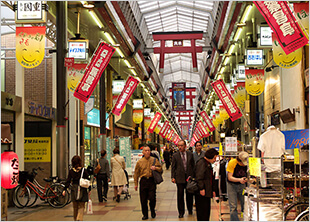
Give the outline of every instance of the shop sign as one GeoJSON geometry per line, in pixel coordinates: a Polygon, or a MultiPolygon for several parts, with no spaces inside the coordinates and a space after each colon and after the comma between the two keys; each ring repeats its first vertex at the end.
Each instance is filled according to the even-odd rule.
{"type": "Polygon", "coordinates": [[[151,110],[151,108],[144,108],[144,116],[150,116],[151,110]]]}
{"type": "Polygon", "coordinates": [[[246,95],[245,82],[237,82],[237,85],[235,87],[235,91],[233,95],[234,98],[239,108],[243,109],[245,105],[246,97],[246,95]]]}
{"type": "Polygon", "coordinates": [[[285,137],[285,149],[292,149],[301,147],[309,143],[309,129],[303,129],[301,130],[296,130],[282,131],[285,137]]]}
{"type": "Polygon", "coordinates": [[[259,66],[263,65],[263,50],[261,49],[247,49],[246,52],[246,65],[249,66],[259,66]]]}
{"type": "Polygon", "coordinates": [[[260,46],[272,46],[272,31],[270,27],[268,26],[260,26],[260,46]]]}
{"type": "Polygon", "coordinates": [[[143,99],[133,99],[133,109],[143,109],[143,99]]]}
{"type": "Polygon", "coordinates": [[[257,96],[261,94],[264,90],[265,86],[264,75],[264,69],[247,69],[246,72],[245,88],[248,94],[252,95],[253,96],[257,96]]]}
{"type": "Polygon", "coordinates": [[[33,23],[45,23],[46,21],[46,17],[47,5],[45,1],[17,1],[17,9],[15,12],[15,23],[19,24],[24,23],[22,24],[33,23]]]}
{"type": "Polygon", "coordinates": [[[153,119],[155,115],[154,111],[153,113],[152,111],[150,114],[151,119],[153,119]]]}
{"type": "Polygon", "coordinates": [[[107,66],[111,58],[115,51],[115,49],[109,45],[101,41],[98,45],[98,46],[94,53],[90,62],[87,66],[84,74],[79,84],[76,88],[74,94],[74,96],[84,102],[87,102],[89,98],[94,90],[103,72],[107,66]]]}
{"type": "Polygon", "coordinates": [[[34,68],[40,65],[44,57],[45,53],[45,37],[46,27],[44,26],[37,26],[35,27],[16,27],[16,58],[20,64],[22,66],[26,68],[34,68]]]}
{"type": "Polygon", "coordinates": [[[224,107],[229,115],[231,120],[234,121],[240,118],[242,115],[236,103],[230,93],[227,89],[222,79],[220,79],[212,83],[212,85],[216,93],[224,106],[224,107]]]}
{"type": "Polygon", "coordinates": [[[71,57],[77,60],[86,60],[87,58],[87,52],[88,44],[88,40],[69,40],[68,43],[68,57],[71,57]]]}
{"type": "Polygon", "coordinates": [[[290,7],[286,1],[254,1],[254,3],[269,25],[272,29],[276,36],[278,41],[286,54],[289,54],[294,51],[302,47],[307,44],[308,44],[308,40],[298,24],[293,14],[290,9],[290,7]]]}
{"type": "Polygon", "coordinates": [[[164,124],[161,129],[159,133],[159,135],[161,135],[164,139],[164,135],[163,134],[168,126],[169,122],[166,120],[164,123],[164,124]]]}
{"type": "Polygon", "coordinates": [[[228,152],[236,152],[238,151],[237,146],[237,138],[235,137],[225,137],[225,151],[228,152]]]}
{"type": "Polygon", "coordinates": [[[28,109],[25,109],[25,113],[36,116],[46,118],[55,120],[56,118],[56,109],[54,108],[48,107],[44,105],[38,104],[32,101],[27,101],[28,107],[28,109]]]}
{"type": "Polygon", "coordinates": [[[67,57],[66,59],[65,57],[65,67],[72,67],[74,63],[74,58],[67,57]]]}
{"type": "Polygon", "coordinates": [[[87,113],[87,124],[93,126],[100,127],[100,110],[95,108],[92,109],[92,110],[87,113]]]}
{"type": "Polygon", "coordinates": [[[156,112],[156,114],[154,118],[153,118],[149,127],[148,130],[150,133],[154,133],[153,132],[157,125],[162,115],[160,112],[156,112]]]}
{"type": "Polygon", "coordinates": [[[3,109],[17,112],[21,112],[21,97],[16,96],[6,92],[1,91],[1,109],[3,109]]]}
{"type": "Polygon", "coordinates": [[[84,109],[84,113],[86,114],[94,108],[94,103],[95,99],[94,96],[91,96],[89,100],[85,103],[84,109]]]}
{"type": "Polygon", "coordinates": [[[84,139],[90,140],[91,139],[90,132],[90,127],[84,127],[84,139]]]}
{"type": "Polygon", "coordinates": [[[82,78],[84,74],[87,64],[74,64],[74,62],[71,66],[67,67],[67,86],[70,91],[74,92],[76,87],[82,78]]]}
{"type": "Polygon", "coordinates": [[[248,158],[249,164],[249,171],[251,176],[261,177],[261,158],[256,158],[250,157],[248,158]]]}
{"type": "Polygon", "coordinates": [[[237,65],[238,71],[237,76],[237,80],[244,79],[245,79],[245,65],[243,64],[239,65],[237,65]]]}
{"type": "Polygon", "coordinates": [[[125,85],[125,80],[113,80],[112,83],[112,94],[115,95],[120,94],[122,91],[125,85]]]}
{"type": "Polygon", "coordinates": [[[208,128],[210,132],[214,131],[215,129],[215,127],[209,117],[205,111],[203,111],[200,113],[200,117],[201,115],[207,125],[208,128]]]}
{"type": "Polygon", "coordinates": [[[206,128],[202,122],[203,121],[199,121],[198,124],[204,135],[204,137],[209,137],[210,135],[206,128]]]}
{"type": "MultiPolygon", "coordinates": [[[[119,144],[120,156],[124,157],[125,162],[126,166],[127,171],[128,170],[130,169],[131,171],[131,146],[130,137],[120,137],[119,140],[119,144]]],[[[128,173],[130,173],[129,171],[128,173]]]]}
{"type": "Polygon", "coordinates": [[[51,162],[51,138],[49,137],[25,137],[24,140],[24,162],[51,162]]]}
{"type": "Polygon", "coordinates": [[[180,82],[182,83],[172,83],[172,110],[175,111],[186,111],[186,83],[184,82],[180,82]]]}
{"type": "Polygon", "coordinates": [[[112,113],[115,115],[119,116],[121,113],[121,112],[127,103],[129,99],[135,90],[137,86],[139,83],[139,81],[131,76],[129,76],[127,80],[124,88],[120,95],[119,94],[118,99],[112,110],[112,113]]]}
{"type": "Polygon", "coordinates": [[[143,121],[143,110],[133,110],[133,119],[134,123],[139,124],[143,121]]]}
{"type": "Polygon", "coordinates": [[[301,3],[293,3],[294,7],[295,14],[297,15],[298,19],[298,21],[302,30],[303,30],[306,36],[309,36],[309,2],[305,2],[301,3]]]}
{"type": "Polygon", "coordinates": [[[285,54],[284,50],[282,48],[276,38],[275,34],[273,32],[272,37],[273,59],[276,64],[283,68],[291,68],[299,64],[302,58],[302,48],[300,48],[294,51],[289,54],[285,54]]]}

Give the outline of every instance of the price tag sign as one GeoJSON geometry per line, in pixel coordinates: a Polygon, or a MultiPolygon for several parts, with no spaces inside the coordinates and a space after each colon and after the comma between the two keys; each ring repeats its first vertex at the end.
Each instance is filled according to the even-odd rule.
{"type": "Polygon", "coordinates": [[[254,176],[261,177],[261,160],[260,158],[256,158],[250,157],[249,160],[249,167],[250,175],[254,176]]]}
{"type": "Polygon", "coordinates": [[[299,164],[299,149],[298,148],[294,148],[294,164],[299,164]]]}

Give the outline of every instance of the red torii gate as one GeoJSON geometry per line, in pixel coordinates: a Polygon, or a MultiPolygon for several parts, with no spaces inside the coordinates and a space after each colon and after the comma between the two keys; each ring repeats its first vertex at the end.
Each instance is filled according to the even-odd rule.
{"type": "MultiPolygon", "coordinates": [[[[192,93],[196,91],[196,88],[186,88],[186,92],[189,92],[189,95],[186,95],[186,99],[190,99],[190,105],[192,108],[193,104],[193,98],[194,100],[196,96],[192,94],[192,93]]],[[[172,92],[172,88],[169,88],[169,92],[172,92]]],[[[172,94],[170,97],[171,101],[172,99],[172,94]]]]}
{"type": "Polygon", "coordinates": [[[156,32],[152,33],[152,34],[154,41],[158,41],[158,39],[161,43],[160,47],[155,47],[154,49],[154,53],[160,54],[159,67],[159,72],[163,73],[164,67],[164,63],[165,53],[191,53],[192,55],[193,71],[197,72],[198,71],[197,64],[197,57],[196,53],[200,53],[204,50],[202,46],[196,46],[195,44],[195,40],[198,39],[202,39],[203,35],[203,31],[194,31],[192,32],[156,32]],[[167,40],[173,40],[173,46],[175,47],[165,47],[165,41],[167,40]],[[191,42],[191,46],[183,46],[183,40],[190,40],[191,42]]]}

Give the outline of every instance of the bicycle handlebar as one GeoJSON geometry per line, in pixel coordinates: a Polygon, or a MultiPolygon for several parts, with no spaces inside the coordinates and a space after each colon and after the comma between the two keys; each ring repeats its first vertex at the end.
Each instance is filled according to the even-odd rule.
{"type": "Polygon", "coordinates": [[[33,174],[37,175],[38,174],[37,170],[43,171],[44,169],[40,167],[36,167],[38,168],[33,168],[32,171],[33,174]]]}

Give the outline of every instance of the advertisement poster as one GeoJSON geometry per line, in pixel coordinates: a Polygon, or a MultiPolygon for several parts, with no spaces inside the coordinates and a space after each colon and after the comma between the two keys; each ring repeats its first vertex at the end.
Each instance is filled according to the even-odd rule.
{"type": "Polygon", "coordinates": [[[100,42],[93,55],[89,63],[86,68],[85,72],[80,82],[76,88],[74,94],[74,96],[84,102],[87,102],[89,98],[94,90],[103,72],[107,66],[111,58],[115,51],[115,48],[114,48],[107,44],[103,42],[100,42]]]}
{"type": "Polygon", "coordinates": [[[245,72],[246,73],[245,88],[248,94],[252,95],[253,96],[257,96],[261,94],[264,90],[265,85],[264,74],[264,69],[246,69],[245,72]]]}
{"type": "Polygon", "coordinates": [[[254,176],[261,177],[261,158],[254,158],[250,157],[248,158],[249,164],[249,171],[251,176],[254,176]]]}
{"type": "Polygon", "coordinates": [[[231,95],[228,91],[222,79],[219,79],[211,84],[215,91],[225,108],[230,117],[231,120],[234,121],[240,118],[242,115],[235,101],[231,95]]]}
{"type": "Polygon", "coordinates": [[[238,151],[237,146],[237,138],[235,137],[225,137],[225,151],[228,152],[236,152],[238,151]]]}
{"type": "Polygon", "coordinates": [[[20,65],[26,68],[34,68],[40,65],[43,59],[44,59],[45,51],[45,39],[46,27],[44,26],[36,26],[34,27],[16,27],[16,58],[20,65]]]}
{"type": "Polygon", "coordinates": [[[131,148],[130,137],[120,137],[119,140],[120,156],[124,157],[126,165],[126,170],[129,169],[131,169],[131,148]]]}
{"type": "Polygon", "coordinates": [[[272,29],[275,34],[277,39],[284,51],[287,55],[296,50],[302,47],[307,44],[308,44],[308,40],[304,33],[296,21],[296,19],[290,9],[288,2],[284,1],[252,1],[256,6],[267,22],[272,29]]]}
{"type": "Polygon", "coordinates": [[[294,51],[287,55],[282,48],[276,38],[275,34],[273,32],[272,34],[272,45],[273,59],[276,64],[283,68],[291,68],[299,64],[302,58],[302,48],[300,48],[294,51]]]}
{"type": "Polygon", "coordinates": [[[132,174],[134,174],[134,172],[136,164],[138,161],[139,160],[143,157],[142,150],[132,150],[131,155],[131,164],[132,174]]]}
{"type": "Polygon", "coordinates": [[[185,111],[186,109],[186,83],[184,82],[182,83],[172,83],[172,110],[175,111],[185,111]]]}
{"type": "Polygon", "coordinates": [[[284,134],[285,138],[285,149],[290,149],[299,148],[309,143],[309,129],[304,129],[302,130],[296,130],[284,131],[280,131],[284,134]]]}
{"type": "Polygon", "coordinates": [[[24,162],[51,162],[51,138],[49,137],[25,137],[24,140],[24,162]]]}

